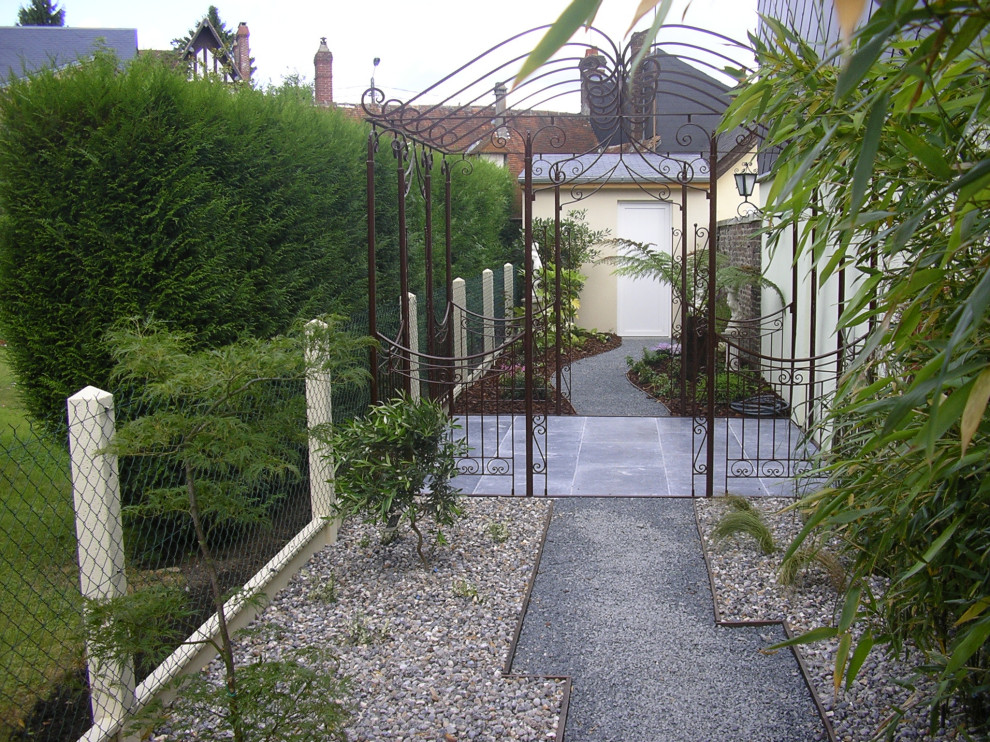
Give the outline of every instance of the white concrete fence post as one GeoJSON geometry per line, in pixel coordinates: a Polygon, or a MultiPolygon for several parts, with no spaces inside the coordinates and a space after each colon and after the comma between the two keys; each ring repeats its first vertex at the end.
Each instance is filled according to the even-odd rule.
{"type": "MultiPolygon", "coordinates": [[[[332,518],[335,495],[330,445],[325,435],[310,435],[308,440],[311,510],[313,519],[332,518]]],[[[332,392],[330,375],[320,367],[319,344],[308,342],[306,346],[306,361],[307,365],[306,386],[307,421],[309,430],[323,431],[328,434],[332,425],[332,392]]],[[[326,331],[327,324],[320,320],[311,320],[307,325],[307,334],[311,336],[318,331],[326,331]]],[[[335,543],[340,520],[336,519],[330,526],[328,542],[335,543]]]]}
{"type": "MultiPolygon", "coordinates": [[[[67,399],[70,456],[81,594],[85,599],[103,601],[124,596],[127,589],[123,543],[119,476],[116,456],[105,453],[114,435],[115,416],[113,394],[88,386],[67,399]]],[[[92,714],[96,725],[118,721],[135,704],[135,679],[132,661],[102,661],[87,652],[92,714]]]]}
{"type": "MultiPolygon", "coordinates": [[[[454,309],[452,315],[454,346],[454,357],[458,359],[463,358],[467,353],[468,344],[467,339],[466,313],[464,308],[466,307],[466,284],[463,278],[455,278],[452,283],[452,288],[454,309]]],[[[460,365],[455,370],[455,381],[459,383],[464,380],[464,376],[466,365],[460,365]]]]}
{"type": "Polygon", "coordinates": [[[513,264],[507,262],[503,268],[504,305],[505,311],[504,317],[507,321],[512,318],[514,303],[514,281],[515,277],[513,264]]]}
{"type": "Polygon", "coordinates": [[[412,400],[419,401],[421,393],[420,365],[419,354],[419,336],[418,309],[417,298],[415,294],[409,293],[407,298],[408,304],[408,315],[410,319],[409,337],[410,349],[409,370],[411,379],[410,386],[412,400]]]}
{"type": "MultiPolygon", "coordinates": [[[[483,311],[483,315],[488,318],[494,318],[494,276],[493,271],[489,269],[485,269],[482,274],[483,311]]],[[[490,361],[490,355],[494,349],[495,337],[495,325],[494,320],[488,320],[484,329],[484,351],[486,355],[485,363],[486,367],[490,361]]]]}

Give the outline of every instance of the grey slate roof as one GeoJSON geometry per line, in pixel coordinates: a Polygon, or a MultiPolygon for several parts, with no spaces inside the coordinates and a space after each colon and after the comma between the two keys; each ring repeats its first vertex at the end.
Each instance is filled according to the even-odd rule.
{"type": "Polygon", "coordinates": [[[19,27],[0,27],[0,85],[29,73],[48,67],[61,68],[91,56],[101,44],[114,51],[121,61],[131,60],[137,53],[137,29],[74,28],[67,27],[23,26],[19,27]]]}
{"type": "Polygon", "coordinates": [[[551,183],[562,177],[562,183],[585,183],[634,184],[679,182],[679,174],[686,173],[688,182],[707,181],[709,177],[708,161],[698,155],[664,155],[649,153],[592,153],[580,155],[554,154],[534,155],[534,166],[533,179],[535,183],[551,183]]]}

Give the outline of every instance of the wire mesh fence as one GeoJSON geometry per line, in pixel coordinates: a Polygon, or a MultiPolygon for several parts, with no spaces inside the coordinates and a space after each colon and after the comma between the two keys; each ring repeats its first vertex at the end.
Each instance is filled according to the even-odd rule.
{"type": "MultiPolygon", "coordinates": [[[[156,639],[129,647],[129,663],[116,668],[122,678],[133,672],[132,688],[215,611],[214,578],[221,595],[228,596],[246,583],[317,515],[325,514],[314,493],[329,477],[326,467],[311,455],[307,426],[331,416],[308,392],[305,379],[267,380],[209,415],[224,419],[214,440],[229,443],[247,430],[261,437],[245,437],[241,454],[211,444],[194,456],[171,440],[129,448],[113,435],[134,425],[145,431],[177,424],[176,420],[202,420],[209,405],[203,398],[151,400],[141,385],[120,386],[94,407],[82,409],[76,420],[0,431],[0,476],[4,489],[0,515],[0,740],[77,740],[99,717],[115,717],[128,700],[89,676],[87,657],[92,655],[94,634],[83,619],[99,604],[123,596],[143,624],[139,633],[156,639]],[[133,609],[146,594],[166,609],[153,616],[133,609]],[[199,496],[198,524],[191,514],[190,490],[199,496]],[[269,465],[257,467],[260,445],[269,465]]],[[[332,385],[332,419],[335,424],[365,413],[370,401],[370,382],[332,385]]],[[[398,302],[378,308],[378,328],[385,336],[396,337],[402,324],[398,302]]],[[[379,398],[388,399],[402,388],[402,377],[387,370],[379,375],[379,398]]],[[[339,328],[351,336],[368,332],[368,315],[358,312],[339,328]]],[[[468,302],[473,313],[484,311],[480,278],[472,280],[468,302]]],[[[495,317],[504,315],[503,281],[495,280],[495,317]]]]}
{"type": "Polygon", "coordinates": [[[0,740],[23,739],[62,739],[89,725],[80,625],[81,601],[78,584],[69,461],[65,443],[39,427],[21,425],[0,431],[0,481],[4,490],[0,511],[0,719],[0,740]]]}

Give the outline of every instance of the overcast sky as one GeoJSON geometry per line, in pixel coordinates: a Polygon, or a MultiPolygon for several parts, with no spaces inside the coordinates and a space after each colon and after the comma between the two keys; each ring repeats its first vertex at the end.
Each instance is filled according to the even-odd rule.
{"type": "MultiPolygon", "coordinates": [[[[283,3],[272,0],[214,0],[227,27],[233,30],[243,20],[250,28],[250,46],[257,70],[255,78],[261,85],[280,82],[287,74],[297,73],[310,82],[313,77],[313,58],[324,36],[334,57],[334,99],[341,102],[357,102],[370,81],[375,56],[382,60],[375,74],[377,86],[392,96],[404,99],[432,84],[481,52],[516,33],[555,20],[568,0],[501,0],[485,2],[458,0],[307,0],[283,3]]],[[[136,28],[140,49],[166,49],[174,37],[182,36],[204,17],[211,0],[59,0],[58,6],[66,10],[66,26],[120,28],[136,28]]],[[[685,22],[743,40],[756,23],[756,0],[691,0],[685,22]]],[[[605,0],[595,25],[614,39],[623,38],[638,0],[605,0]]],[[[29,0],[0,0],[0,25],[16,25],[18,8],[29,0]]],[[[687,0],[675,0],[670,19],[680,22],[687,0]]]]}

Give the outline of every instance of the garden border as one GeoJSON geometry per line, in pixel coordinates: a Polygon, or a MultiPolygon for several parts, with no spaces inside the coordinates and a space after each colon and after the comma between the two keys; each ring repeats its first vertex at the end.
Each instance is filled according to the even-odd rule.
{"type": "MultiPolygon", "coordinates": [[[[756,620],[730,621],[723,619],[718,605],[716,587],[701,525],[698,515],[697,507],[693,507],[694,519],[705,564],[712,596],[712,602],[715,625],[730,628],[756,627],[769,626],[781,626],[788,640],[792,639],[795,635],[789,623],[785,620],[756,620]]],[[[802,677],[810,693],[826,732],[829,742],[838,742],[834,729],[821,700],[809,675],[807,667],[797,647],[791,645],[790,649],[797,662],[802,677]]]]}

